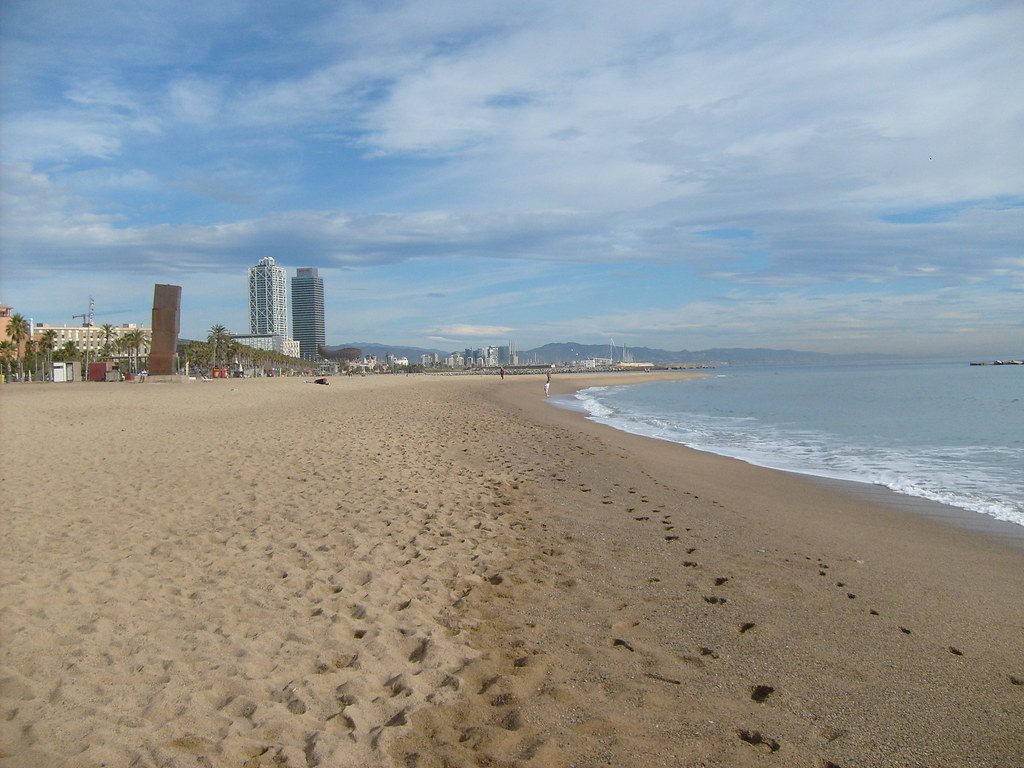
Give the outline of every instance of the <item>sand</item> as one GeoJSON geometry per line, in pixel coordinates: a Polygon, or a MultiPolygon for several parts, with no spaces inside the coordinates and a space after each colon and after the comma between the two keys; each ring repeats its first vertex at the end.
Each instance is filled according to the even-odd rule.
{"type": "MultiPolygon", "coordinates": [[[[0,713],[0,766],[757,766],[1024,766],[1024,549],[1017,542],[925,518],[833,486],[609,430],[544,402],[542,378],[413,376],[332,379],[329,388],[289,379],[137,384],[9,385],[0,391],[3,449],[0,713]]],[[[555,376],[553,394],[598,381],[555,376]]]]}

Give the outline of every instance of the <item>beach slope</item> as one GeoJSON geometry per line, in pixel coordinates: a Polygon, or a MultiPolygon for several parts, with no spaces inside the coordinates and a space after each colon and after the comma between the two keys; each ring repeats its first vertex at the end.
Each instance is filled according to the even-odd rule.
{"type": "MultiPolygon", "coordinates": [[[[131,385],[9,385],[0,395],[3,437],[1,765],[746,766],[1002,766],[1019,764],[1024,737],[1024,552],[1012,542],[943,524],[824,484],[608,429],[546,403],[538,377],[413,377],[335,378],[329,388],[288,380],[131,385]]],[[[556,394],[600,380],[555,376],[556,394]]]]}

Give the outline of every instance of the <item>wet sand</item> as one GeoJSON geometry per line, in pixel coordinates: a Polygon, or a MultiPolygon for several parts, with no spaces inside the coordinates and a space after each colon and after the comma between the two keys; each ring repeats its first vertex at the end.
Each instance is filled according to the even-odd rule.
{"type": "MultiPolygon", "coordinates": [[[[542,380],[534,377],[378,377],[334,380],[329,388],[287,380],[133,385],[11,385],[0,393],[3,445],[2,643],[0,765],[754,766],[1002,766],[1019,764],[1024,728],[1024,552],[1000,538],[914,515],[833,486],[610,430],[544,402],[542,380]]],[[[553,394],[597,381],[556,376],[553,394]]]]}

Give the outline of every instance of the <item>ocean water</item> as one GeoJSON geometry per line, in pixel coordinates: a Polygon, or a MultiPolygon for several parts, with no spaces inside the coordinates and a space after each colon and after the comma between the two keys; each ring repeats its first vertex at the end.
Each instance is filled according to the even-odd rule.
{"type": "Polygon", "coordinates": [[[671,441],[770,468],[883,486],[902,494],[933,500],[1024,526],[1024,366],[972,367],[965,362],[913,362],[781,367],[730,367],[713,370],[710,378],[586,389],[576,394],[576,404],[594,420],[625,431],[671,441]]]}

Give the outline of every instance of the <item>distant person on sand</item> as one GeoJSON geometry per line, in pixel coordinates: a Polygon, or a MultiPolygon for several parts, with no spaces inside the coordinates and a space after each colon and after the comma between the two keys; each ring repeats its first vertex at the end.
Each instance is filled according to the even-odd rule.
{"type": "Polygon", "coordinates": [[[544,389],[546,398],[549,394],[551,379],[551,373],[549,369],[546,374],[546,380],[544,389]]]}
{"type": "Polygon", "coordinates": [[[499,375],[501,380],[505,379],[504,378],[504,374],[505,374],[503,366],[499,368],[499,375]]]}

